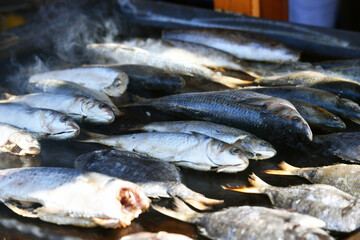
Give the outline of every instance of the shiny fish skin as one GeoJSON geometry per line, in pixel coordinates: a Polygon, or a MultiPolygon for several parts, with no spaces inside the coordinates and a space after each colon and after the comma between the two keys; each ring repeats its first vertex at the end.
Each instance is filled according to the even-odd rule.
{"type": "Polygon", "coordinates": [[[74,163],[75,168],[88,171],[92,171],[115,177],[138,184],[143,190],[146,196],[154,198],[163,197],[165,198],[178,197],[194,207],[203,210],[214,204],[219,204],[223,202],[222,200],[209,199],[199,193],[193,191],[185,186],[181,181],[181,174],[179,169],[172,164],[162,161],[149,158],[145,158],[137,154],[131,152],[114,150],[98,150],[90,153],[83,154],[76,158],[74,163]]]}
{"type": "Polygon", "coordinates": [[[168,162],[172,162],[177,165],[192,168],[196,170],[205,171],[215,170],[218,172],[227,172],[231,173],[241,171],[247,168],[249,163],[247,158],[238,148],[233,145],[227,144],[218,140],[199,134],[196,135],[183,133],[153,132],[149,133],[142,133],[113,136],[108,136],[99,134],[87,133],[93,138],[77,141],[84,142],[97,143],[109,146],[121,150],[132,151],[168,162]]]}
{"type": "Polygon", "coordinates": [[[18,214],[26,217],[39,218],[44,221],[59,224],[68,224],[85,227],[93,227],[100,226],[110,228],[124,227],[130,225],[132,220],[149,207],[149,201],[136,184],[109,177],[101,174],[81,171],[73,169],[44,167],[37,168],[21,168],[0,170],[1,179],[0,184],[1,191],[0,195],[0,199],[5,205],[18,214]]]}
{"type": "Polygon", "coordinates": [[[281,62],[296,61],[300,58],[300,52],[296,51],[277,41],[264,36],[242,31],[214,28],[191,28],[189,29],[167,29],[163,30],[162,38],[166,39],[181,40],[200,44],[218,49],[236,56],[241,59],[245,59],[259,61],[281,62]]]}
{"type": "Polygon", "coordinates": [[[138,126],[134,128],[136,130],[164,132],[177,132],[192,133],[194,132],[206,135],[213,138],[220,140],[229,144],[233,144],[241,149],[249,159],[253,159],[257,160],[270,158],[276,155],[276,151],[273,146],[269,143],[259,138],[254,135],[236,128],[229,127],[224,125],[216,124],[211,122],[199,121],[173,121],[171,122],[155,122],[138,126]]]}
{"type": "Polygon", "coordinates": [[[274,206],[283,209],[291,209],[292,211],[316,217],[322,220],[326,223],[326,229],[331,230],[345,232],[350,232],[355,230],[360,227],[360,203],[359,199],[347,193],[340,190],[335,187],[323,184],[308,184],[286,187],[278,187],[269,185],[263,181],[254,174],[249,177],[249,181],[253,187],[236,187],[224,188],[229,190],[250,193],[262,193],[267,195],[274,206]]]}
{"type": "Polygon", "coordinates": [[[300,168],[292,166],[284,162],[283,162],[278,165],[283,170],[268,170],[264,171],[268,174],[281,175],[294,175],[303,177],[309,180],[310,182],[315,183],[325,184],[333,186],[356,197],[360,198],[360,165],[354,164],[337,164],[328,166],[316,167],[308,167],[300,168]]]}
{"type": "Polygon", "coordinates": [[[194,223],[198,228],[201,234],[211,239],[230,240],[236,240],[240,239],[245,240],[261,239],[268,240],[278,239],[295,240],[303,240],[307,239],[318,240],[334,240],[328,233],[321,229],[325,224],[324,222],[311,216],[294,213],[283,210],[279,210],[262,207],[254,207],[248,206],[232,207],[215,212],[209,213],[199,213],[192,210],[182,202],[176,200],[176,205],[177,209],[175,211],[163,208],[157,206],[153,206],[154,209],[166,215],[182,221],[194,223]]]}
{"type": "Polygon", "coordinates": [[[39,154],[41,149],[40,144],[37,139],[30,134],[23,130],[17,127],[8,124],[0,123],[0,152],[9,152],[9,153],[21,156],[28,155],[35,155],[39,154]]]}
{"type": "Polygon", "coordinates": [[[41,138],[56,139],[66,139],[76,137],[80,133],[80,129],[76,122],[66,115],[56,111],[44,109],[27,107],[29,106],[14,103],[0,103],[0,122],[7,123],[23,129],[33,134],[37,137],[41,138]]]}
{"type": "Polygon", "coordinates": [[[71,117],[75,120],[81,122],[85,122],[103,124],[109,124],[113,122],[115,118],[114,114],[111,108],[104,103],[84,96],[77,96],[61,94],[43,93],[35,93],[29,94],[16,96],[12,96],[8,98],[6,102],[10,102],[28,105],[28,106],[36,108],[40,108],[54,110],[63,113],[71,117]]]}
{"type": "Polygon", "coordinates": [[[122,95],[126,90],[128,83],[128,77],[126,73],[122,72],[116,71],[110,68],[100,67],[83,67],[81,68],[76,68],[60,70],[51,71],[37,74],[33,75],[29,78],[29,83],[37,82],[38,81],[48,79],[57,79],[72,82],[84,87],[103,92],[110,96],[114,97],[118,97],[122,95]]]}
{"type": "Polygon", "coordinates": [[[271,142],[274,140],[284,142],[298,141],[303,139],[308,140],[312,140],[312,133],[309,126],[291,103],[286,100],[248,91],[243,91],[235,90],[233,91],[219,91],[211,92],[189,93],[173,95],[126,105],[126,107],[133,106],[151,106],[166,112],[177,113],[193,119],[209,121],[241,129],[254,134],[261,138],[271,142]]]}

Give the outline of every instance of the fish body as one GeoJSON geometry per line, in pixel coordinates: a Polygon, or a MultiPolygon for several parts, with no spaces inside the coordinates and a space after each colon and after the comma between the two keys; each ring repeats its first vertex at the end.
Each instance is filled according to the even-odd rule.
{"type": "Polygon", "coordinates": [[[169,132],[200,133],[227,143],[232,144],[240,148],[246,155],[249,159],[253,159],[257,160],[270,158],[276,155],[276,151],[273,146],[269,143],[259,138],[252,134],[242,130],[235,128],[210,122],[200,121],[174,121],[170,122],[155,122],[135,127],[136,130],[141,130],[150,132],[154,131],[159,132],[169,132]]]}
{"type": "Polygon", "coordinates": [[[306,215],[290,212],[283,210],[279,210],[262,207],[243,206],[237,207],[232,207],[215,212],[203,213],[199,213],[194,211],[180,201],[176,201],[176,209],[175,211],[155,206],[154,209],[168,216],[187,222],[194,223],[198,228],[201,234],[211,239],[232,240],[242,239],[246,240],[259,239],[269,240],[276,239],[290,239],[288,240],[311,239],[317,240],[324,239],[334,239],[321,229],[324,225],[324,222],[316,218],[306,215]]]}
{"type": "Polygon", "coordinates": [[[83,96],[77,95],[79,96],[64,94],[40,93],[29,94],[16,96],[12,96],[5,101],[15,103],[24,104],[34,108],[40,108],[54,110],[65,114],[71,117],[76,121],[103,124],[108,124],[113,122],[115,118],[114,114],[111,108],[104,103],[94,99],[83,96]]]}
{"type": "Polygon", "coordinates": [[[130,225],[132,220],[149,207],[149,201],[138,186],[132,183],[97,173],[85,172],[73,169],[44,167],[39,167],[35,168],[19,168],[0,170],[1,177],[0,186],[2,190],[0,194],[0,199],[5,205],[18,214],[25,217],[40,218],[41,220],[58,224],[68,224],[85,227],[91,227],[100,226],[110,228],[124,227],[130,225]]]}
{"type": "Polygon", "coordinates": [[[180,171],[177,167],[172,164],[154,159],[146,158],[132,152],[113,150],[99,150],[81,155],[75,160],[75,168],[83,170],[97,172],[114,177],[133,182],[141,187],[146,196],[153,198],[163,197],[164,198],[178,197],[195,207],[202,210],[207,208],[207,206],[221,203],[224,201],[207,198],[201,194],[193,191],[181,183],[182,179],[180,171]]]}
{"type": "Polygon", "coordinates": [[[9,152],[9,153],[21,156],[28,155],[35,155],[39,154],[41,149],[40,144],[36,138],[27,132],[17,127],[8,124],[0,123],[0,152],[9,152]]]}
{"type": "Polygon", "coordinates": [[[41,80],[34,82],[30,82],[28,85],[28,91],[32,93],[38,93],[40,92],[54,94],[77,95],[83,96],[97,100],[104,103],[110,107],[113,111],[116,116],[119,116],[123,114],[114,104],[112,101],[105,93],[87,88],[72,82],[54,79],[44,79],[46,80],[41,80]]]}
{"type": "Polygon", "coordinates": [[[354,164],[336,164],[328,166],[314,167],[310,167],[300,168],[292,166],[284,162],[283,162],[278,165],[283,170],[270,170],[264,171],[269,174],[282,175],[295,175],[303,177],[309,180],[310,182],[315,183],[325,184],[333,186],[356,197],[360,197],[360,165],[354,164]]]}
{"type": "Polygon", "coordinates": [[[233,145],[228,144],[201,134],[196,135],[183,133],[159,132],[153,132],[149,133],[140,133],[115,136],[109,136],[96,134],[92,134],[93,137],[85,140],[78,140],[82,142],[89,142],[98,143],[112,147],[116,149],[136,152],[140,154],[159,159],[168,162],[172,162],[180,166],[187,167],[202,171],[206,171],[215,170],[219,172],[236,172],[245,170],[249,163],[247,158],[238,148],[233,145]]]}
{"type": "Polygon", "coordinates": [[[253,174],[248,179],[253,187],[231,188],[225,188],[235,191],[253,193],[262,193],[268,195],[271,202],[275,207],[285,209],[291,209],[291,211],[309,215],[323,220],[326,224],[326,229],[344,232],[350,232],[355,230],[360,227],[360,202],[357,197],[355,197],[332,186],[323,184],[308,184],[286,187],[278,187],[269,185],[253,174]]]}
{"type": "Polygon", "coordinates": [[[128,82],[128,77],[126,73],[113,70],[114,69],[103,67],[84,67],[80,68],[76,68],[60,70],[51,71],[37,74],[33,75],[29,78],[29,83],[37,82],[38,81],[48,79],[57,79],[75,83],[81,86],[106,93],[108,95],[114,97],[118,97],[122,95],[126,90],[128,82]]]}
{"type": "Polygon", "coordinates": [[[162,38],[166,39],[179,40],[196,43],[215,48],[233,55],[241,59],[245,59],[258,61],[281,62],[290,62],[297,61],[300,56],[300,52],[292,49],[277,41],[264,36],[242,31],[214,28],[191,28],[187,29],[167,29],[163,30],[162,38]]]}
{"type": "Polygon", "coordinates": [[[25,105],[14,103],[0,103],[0,122],[10,124],[17,127],[21,128],[41,138],[44,137],[51,139],[64,139],[76,137],[79,133],[80,129],[76,122],[65,114],[55,111],[46,109],[34,108],[25,105]]]}

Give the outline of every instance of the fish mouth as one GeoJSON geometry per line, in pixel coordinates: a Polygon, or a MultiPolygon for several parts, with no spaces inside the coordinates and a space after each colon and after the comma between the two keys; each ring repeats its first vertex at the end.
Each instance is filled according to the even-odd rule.
{"type": "Polygon", "coordinates": [[[263,160],[268,159],[274,157],[277,153],[278,152],[274,149],[275,150],[268,150],[253,152],[253,156],[254,155],[252,159],[255,160],[263,160]]]}
{"type": "Polygon", "coordinates": [[[232,173],[236,173],[242,171],[244,171],[248,166],[248,164],[247,164],[243,163],[245,164],[234,165],[224,166],[220,166],[213,169],[217,172],[232,173]]]}

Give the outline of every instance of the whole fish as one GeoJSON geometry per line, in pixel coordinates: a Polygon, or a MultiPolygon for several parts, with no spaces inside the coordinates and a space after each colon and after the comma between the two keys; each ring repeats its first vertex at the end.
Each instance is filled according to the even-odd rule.
{"type": "Polygon", "coordinates": [[[310,126],[313,131],[325,133],[341,131],[345,129],[346,125],[340,118],[324,109],[314,104],[306,102],[301,101],[291,100],[291,102],[310,126]]]}
{"type": "Polygon", "coordinates": [[[231,207],[220,211],[199,213],[194,211],[181,201],[176,200],[176,211],[155,206],[151,206],[156,210],[166,215],[179,220],[195,224],[198,228],[201,234],[211,239],[232,240],[236,240],[241,239],[245,240],[262,239],[267,240],[278,239],[297,240],[304,239],[323,240],[334,239],[328,233],[321,229],[326,223],[314,217],[297,213],[294,213],[283,210],[279,210],[262,207],[250,206],[231,207]]]}
{"type": "Polygon", "coordinates": [[[76,122],[65,114],[55,111],[46,109],[34,108],[28,107],[30,106],[14,103],[0,103],[0,122],[10,124],[23,129],[33,134],[38,138],[61,139],[66,139],[75,137],[80,134],[80,129],[76,122]]]}
{"type": "Polygon", "coordinates": [[[322,135],[316,135],[312,144],[312,148],[316,151],[323,153],[325,155],[329,155],[336,156],[344,160],[352,162],[359,163],[360,161],[360,146],[358,142],[360,138],[360,132],[341,132],[337,133],[322,135]]]}
{"type": "Polygon", "coordinates": [[[169,122],[154,122],[138,126],[131,130],[141,130],[151,132],[151,131],[162,132],[169,132],[200,133],[227,143],[232,144],[240,149],[245,154],[247,158],[252,159],[258,160],[271,158],[276,155],[276,151],[273,146],[269,143],[259,138],[252,134],[242,130],[235,128],[210,122],[200,121],[173,121],[169,122]]]}
{"type": "Polygon", "coordinates": [[[239,148],[233,145],[225,143],[201,134],[174,133],[168,132],[152,132],[150,133],[141,133],[113,136],[108,136],[100,134],[88,133],[92,138],[83,140],[77,140],[81,142],[98,143],[112,147],[116,149],[136,152],[143,155],[159,159],[163,161],[170,162],[180,166],[191,168],[202,171],[209,171],[214,170],[218,172],[225,172],[232,173],[242,171],[247,168],[249,161],[239,148]]]}
{"type": "Polygon", "coordinates": [[[39,92],[55,94],[78,95],[83,96],[97,100],[104,103],[110,107],[113,111],[116,116],[120,116],[124,114],[117,108],[109,97],[105,93],[87,88],[71,82],[61,80],[51,79],[47,79],[43,80],[40,80],[36,82],[32,82],[28,84],[28,91],[32,93],[37,93],[39,92]]]}
{"type": "Polygon", "coordinates": [[[249,91],[243,91],[235,90],[233,91],[225,91],[203,92],[189,93],[167,96],[155,99],[141,101],[123,106],[123,107],[136,106],[150,106],[166,112],[177,113],[192,119],[204,120],[222,124],[241,129],[254,134],[263,139],[271,141],[276,140],[283,142],[298,141],[303,139],[308,140],[312,140],[312,133],[309,126],[291,103],[286,100],[279,98],[275,98],[270,96],[249,91]]]}
{"type": "Polygon", "coordinates": [[[86,47],[89,57],[92,62],[101,63],[131,64],[146,65],[162,69],[175,74],[190,76],[195,81],[199,79],[201,80],[205,79],[214,82],[230,87],[235,87],[241,84],[246,84],[250,81],[245,81],[235,78],[224,76],[219,72],[215,72],[201,65],[172,59],[155,54],[143,49],[135,47],[130,47],[125,45],[113,43],[104,43],[100,44],[90,44],[86,47]]]}
{"type": "Polygon", "coordinates": [[[181,174],[179,169],[172,164],[154,159],[143,157],[137,154],[125,151],[111,150],[98,150],[96,151],[80,155],[74,162],[75,168],[90,171],[97,172],[122,179],[128,181],[134,182],[142,188],[146,196],[153,198],[163,197],[165,198],[178,197],[194,207],[204,211],[208,206],[222,203],[224,201],[207,198],[201,194],[193,191],[185,186],[181,181],[181,174]]]}
{"type": "Polygon", "coordinates": [[[37,82],[41,80],[50,79],[57,79],[75,83],[81,86],[106,93],[108,95],[114,97],[118,97],[122,95],[126,90],[128,83],[128,77],[126,73],[119,71],[114,70],[110,68],[102,67],[80,67],[82,68],[77,68],[58,70],[51,71],[37,74],[33,75],[29,78],[29,83],[37,82]]]}
{"type": "Polygon", "coordinates": [[[278,165],[283,170],[268,170],[264,171],[268,174],[281,175],[296,175],[307,179],[313,183],[317,183],[331,185],[356,197],[360,197],[360,165],[352,164],[337,164],[328,166],[316,167],[310,167],[300,168],[292,166],[284,162],[283,162],[278,165]]]}
{"type": "Polygon", "coordinates": [[[314,104],[342,118],[349,119],[354,122],[360,124],[360,106],[356,103],[348,99],[344,98],[339,98],[337,95],[327,91],[306,87],[284,86],[279,87],[275,87],[245,88],[244,91],[251,91],[282,98],[292,101],[294,100],[306,102],[314,104]]]}
{"type": "Polygon", "coordinates": [[[155,240],[191,240],[192,238],[186,236],[181,234],[171,233],[169,233],[162,231],[154,233],[152,232],[141,232],[130,234],[120,238],[119,240],[150,240],[148,239],[155,240]]]}
{"type": "Polygon", "coordinates": [[[133,183],[110,177],[98,173],[86,172],[73,169],[46,167],[38,167],[36,168],[19,168],[0,170],[1,179],[0,184],[1,191],[0,196],[0,200],[13,211],[18,214],[25,217],[38,218],[45,221],[62,225],[67,224],[85,227],[93,227],[100,226],[108,228],[115,228],[124,227],[130,225],[132,220],[135,218],[149,207],[149,201],[138,186],[133,183]]]}
{"type": "Polygon", "coordinates": [[[41,149],[40,144],[35,137],[20,128],[12,126],[8,124],[0,123],[0,152],[9,152],[9,153],[21,156],[28,155],[35,155],[39,154],[41,149]]]}
{"type": "Polygon", "coordinates": [[[18,103],[27,105],[31,107],[38,108],[49,109],[61,112],[71,117],[75,120],[81,122],[85,122],[103,124],[109,124],[113,122],[115,118],[114,114],[111,108],[104,103],[94,99],[83,96],[77,95],[60,94],[46,93],[34,93],[30,94],[15,96],[9,96],[6,102],[18,103]]]}
{"type": "Polygon", "coordinates": [[[233,55],[241,59],[245,59],[258,61],[281,62],[290,62],[297,61],[300,57],[300,52],[290,48],[284,44],[273,39],[260,35],[248,32],[227,29],[213,28],[190,28],[186,29],[167,29],[163,30],[162,38],[167,39],[179,40],[196,43],[215,48],[233,55]]]}
{"type": "Polygon", "coordinates": [[[350,232],[360,227],[360,200],[357,198],[332,186],[323,184],[308,184],[286,187],[278,187],[267,184],[254,174],[249,177],[249,181],[253,187],[230,187],[224,189],[235,191],[249,193],[262,193],[267,195],[274,206],[283,209],[290,209],[292,211],[313,216],[322,220],[326,223],[326,229],[344,232],[350,232]]]}

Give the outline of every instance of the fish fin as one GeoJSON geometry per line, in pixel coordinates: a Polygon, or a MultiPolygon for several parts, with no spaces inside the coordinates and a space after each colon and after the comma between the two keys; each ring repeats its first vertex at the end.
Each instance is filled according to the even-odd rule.
{"type": "Polygon", "coordinates": [[[220,74],[216,74],[216,76],[212,78],[213,81],[221,84],[230,88],[237,88],[244,85],[249,85],[253,83],[252,81],[244,80],[243,80],[236,78],[228,76],[224,76],[220,74]]]}
{"type": "Polygon", "coordinates": [[[261,193],[257,188],[253,187],[248,187],[244,186],[238,187],[233,187],[229,186],[229,187],[222,186],[223,189],[226,190],[234,191],[238,192],[247,193],[261,193]]]}
{"type": "Polygon", "coordinates": [[[9,98],[13,97],[17,96],[9,93],[4,93],[4,97],[7,99],[11,99],[9,98]]]}
{"type": "Polygon", "coordinates": [[[270,185],[265,182],[253,173],[252,173],[248,179],[249,183],[255,188],[256,188],[261,192],[263,191],[261,190],[270,186],[270,185]]]}
{"type": "Polygon", "coordinates": [[[196,199],[183,199],[184,201],[193,207],[200,210],[205,210],[209,209],[211,205],[216,205],[221,204],[225,201],[221,200],[206,198],[206,197],[199,194],[201,196],[197,196],[196,199]]]}
{"type": "Polygon", "coordinates": [[[277,165],[283,170],[265,170],[264,172],[268,174],[279,175],[296,175],[295,172],[295,171],[299,169],[299,168],[292,166],[291,165],[286,163],[287,162],[282,162],[279,164],[277,165]]]}
{"type": "Polygon", "coordinates": [[[175,208],[175,210],[166,209],[166,208],[153,205],[152,206],[153,209],[167,216],[186,222],[191,222],[191,221],[198,213],[194,211],[178,198],[174,198],[175,208]]]}
{"type": "Polygon", "coordinates": [[[32,218],[37,218],[38,216],[39,215],[35,212],[34,211],[35,209],[23,207],[21,207],[21,202],[17,202],[17,201],[13,203],[12,201],[5,201],[4,204],[14,212],[19,215],[22,216],[32,218]]]}

